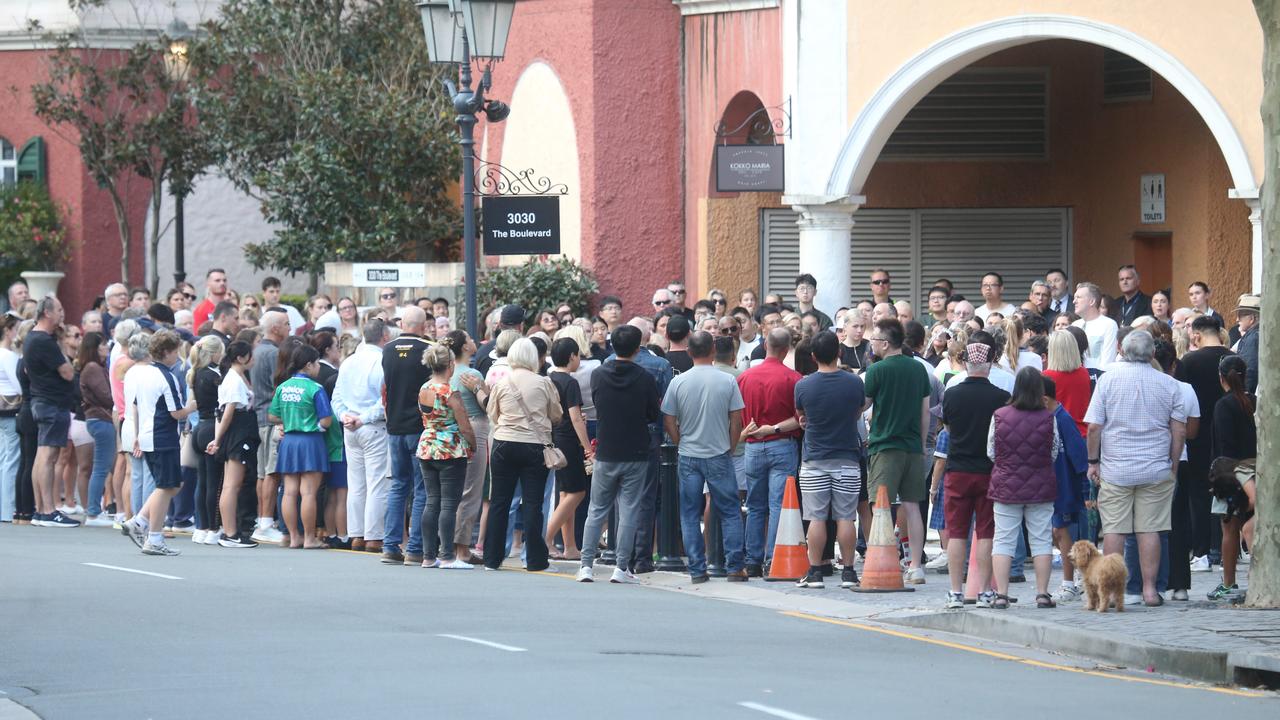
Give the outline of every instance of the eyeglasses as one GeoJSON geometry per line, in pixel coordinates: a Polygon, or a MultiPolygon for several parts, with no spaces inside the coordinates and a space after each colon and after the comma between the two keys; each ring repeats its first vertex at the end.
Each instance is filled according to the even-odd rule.
{"type": "Polygon", "coordinates": [[[667,300],[656,300],[652,302],[656,306],[664,306],[669,305],[671,301],[667,300]]]}
{"type": "Polygon", "coordinates": [[[878,286],[887,285],[891,283],[891,279],[877,279],[871,281],[871,284],[878,286]]]}
{"type": "Polygon", "coordinates": [[[338,308],[340,312],[344,312],[352,310],[356,310],[354,305],[340,305],[338,308]]]}
{"type": "Polygon", "coordinates": [[[192,293],[183,293],[184,297],[189,300],[193,300],[197,299],[197,295],[196,295],[192,293]]]}
{"type": "Polygon", "coordinates": [[[868,340],[873,343],[887,343],[887,340],[883,338],[872,337],[868,340]]]}
{"type": "Polygon", "coordinates": [[[981,286],[982,289],[997,289],[1002,287],[1002,285],[997,283],[983,283],[981,286]]]}
{"type": "Polygon", "coordinates": [[[731,335],[740,331],[738,326],[730,326],[726,327],[719,328],[719,335],[731,335]]]}
{"type": "Polygon", "coordinates": [[[380,299],[392,299],[396,298],[396,293],[384,293],[379,295],[380,299]]]}

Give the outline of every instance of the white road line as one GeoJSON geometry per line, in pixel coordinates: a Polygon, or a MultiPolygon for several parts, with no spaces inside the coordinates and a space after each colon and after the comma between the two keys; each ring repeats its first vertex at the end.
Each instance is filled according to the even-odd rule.
{"type": "Polygon", "coordinates": [[[165,574],[128,568],[98,563],[86,562],[81,565],[93,567],[149,576],[171,580],[182,580],[183,578],[176,576],[165,574]]]}
{"type": "Polygon", "coordinates": [[[749,701],[738,702],[739,706],[786,720],[818,720],[809,716],[749,701]]]}
{"type": "Polygon", "coordinates": [[[508,652],[526,652],[526,649],[470,637],[452,634],[438,634],[437,637],[448,638],[481,645],[508,652]]]}

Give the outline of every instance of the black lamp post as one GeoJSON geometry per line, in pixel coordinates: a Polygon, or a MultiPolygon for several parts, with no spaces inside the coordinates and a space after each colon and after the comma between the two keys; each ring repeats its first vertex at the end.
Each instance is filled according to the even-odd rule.
{"type": "MultiPolygon", "coordinates": [[[[169,40],[169,46],[166,52],[165,67],[170,78],[179,85],[179,92],[175,96],[175,100],[182,103],[185,114],[186,97],[180,93],[187,77],[189,40],[192,34],[186,23],[176,17],[167,27],[165,32],[169,40]]],[[[185,279],[184,200],[188,187],[174,188],[171,176],[170,183],[175,202],[174,231],[175,242],[174,269],[175,287],[180,287],[185,279]]]]}
{"type": "Polygon", "coordinates": [[[462,155],[466,324],[468,332],[475,338],[477,325],[476,275],[478,263],[478,252],[475,223],[474,130],[478,114],[483,112],[489,122],[502,122],[511,111],[505,103],[485,98],[484,93],[491,88],[490,69],[493,61],[503,58],[516,0],[424,0],[417,3],[422,18],[430,61],[435,65],[458,65],[459,86],[446,82],[457,117],[462,155]],[[472,90],[472,59],[490,61],[485,65],[478,87],[472,90]]]}

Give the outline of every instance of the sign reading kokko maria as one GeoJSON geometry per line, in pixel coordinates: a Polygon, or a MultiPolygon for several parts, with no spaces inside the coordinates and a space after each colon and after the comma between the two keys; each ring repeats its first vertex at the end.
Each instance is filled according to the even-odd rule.
{"type": "Polygon", "coordinates": [[[427,285],[424,265],[420,263],[352,263],[351,270],[353,287],[423,287],[427,285]]]}
{"type": "Polygon", "coordinates": [[[780,192],[784,190],[784,145],[716,145],[715,150],[716,192],[756,192],[767,191],[780,192]]]}
{"type": "Polygon", "coordinates": [[[541,254],[555,255],[560,253],[559,196],[484,196],[482,208],[483,235],[483,251],[484,255],[541,254]]]}

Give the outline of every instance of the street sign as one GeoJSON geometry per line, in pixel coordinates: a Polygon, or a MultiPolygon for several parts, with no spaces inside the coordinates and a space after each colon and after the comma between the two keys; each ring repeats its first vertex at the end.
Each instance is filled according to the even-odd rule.
{"type": "Polygon", "coordinates": [[[352,287],[427,287],[424,263],[352,263],[352,287]]]}
{"type": "Polygon", "coordinates": [[[535,254],[555,255],[560,253],[559,196],[488,196],[483,198],[482,213],[484,235],[483,250],[484,255],[535,254]]]}
{"type": "Polygon", "coordinates": [[[715,150],[716,192],[752,192],[769,191],[780,192],[784,190],[784,168],[785,154],[783,145],[716,145],[715,150]]]}
{"type": "Polygon", "coordinates": [[[1165,174],[1143,174],[1141,178],[1141,223],[1146,224],[1161,224],[1166,222],[1165,215],[1165,174]]]}

